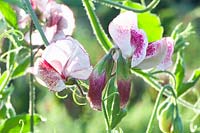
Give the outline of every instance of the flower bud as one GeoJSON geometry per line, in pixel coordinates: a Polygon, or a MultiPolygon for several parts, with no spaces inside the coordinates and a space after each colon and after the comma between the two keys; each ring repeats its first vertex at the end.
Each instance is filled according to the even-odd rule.
{"type": "Polygon", "coordinates": [[[163,110],[164,109],[166,108],[169,103],[169,99],[167,99],[161,103],[158,107],[157,112],[157,119],[159,120],[161,113],[163,110]]]}
{"type": "Polygon", "coordinates": [[[123,58],[121,52],[120,54],[117,61],[117,67],[116,71],[117,81],[117,87],[119,92],[120,98],[120,107],[123,108],[125,107],[129,99],[130,94],[131,82],[129,74],[129,65],[127,61],[123,58]]]}
{"type": "Polygon", "coordinates": [[[173,127],[173,131],[171,132],[176,133],[183,133],[184,131],[183,130],[183,126],[181,118],[177,112],[177,115],[175,119],[174,118],[173,127]]]}
{"type": "Polygon", "coordinates": [[[114,62],[114,61],[111,54],[107,54],[100,60],[93,70],[93,71],[90,76],[89,80],[89,84],[88,99],[92,108],[97,110],[101,110],[101,104],[102,92],[105,87],[106,83],[110,77],[112,70],[114,62]]]}
{"type": "Polygon", "coordinates": [[[159,120],[159,126],[161,131],[165,133],[169,133],[171,130],[173,123],[174,108],[174,104],[172,103],[168,104],[168,105],[165,109],[164,108],[160,115],[159,120]]]}

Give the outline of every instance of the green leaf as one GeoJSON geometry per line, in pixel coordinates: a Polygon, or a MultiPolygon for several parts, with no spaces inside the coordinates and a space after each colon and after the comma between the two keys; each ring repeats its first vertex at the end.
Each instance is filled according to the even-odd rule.
{"type": "Polygon", "coordinates": [[[13,5],[17,6],[21,8],[25,7],[24,6],[22,3],[22,0],[3,0],[3,1],[13,5]]]}
{"type": "Polygon", "coordinates": [[[196,84],[200,77],[200,69],[196,69],[196,71],[195,69],[190,79],[185,83],[183,83],[181,89],[179,93],[179,97],[181,95],[196,84]]]}
{"type": "Polygon", "coordinates": [[[176,91],[177,95],[180,95],[180,90],[181,92],[183,82],[185,75],[185,66],[182,52],[179,52],[177,56],[177,58],[175,68],[175,72],[174,72],[176,80],[176,91]]]}
{"type": "MultiPolygon", "coordinates": [[[[146,13],[138,13],[138,26],[139,28],[144,30],[146,33],[148,38],[148,42],[153,42],[161,39],[163,35],[163,27],[161,25],[160,18],[156,15],[152,13],[148,12],[144,12],[146,13]]],[[[136,9],[143,9],[145,8],[141,5],[137,3],[128,1],[124,3],[126,5],[136,9]]]]}
{"type": "Polygon", "coordinates": [[[1,94],[3,90],[4,90],[8,83],[10,78],[10,73],[7,69],[7,71],[3,71],[5,72],[1,75],[0,80],[0,94],[1,94]]]}
{"type": "Polygon", "coordinates": [[[3,90],[1,93],[0,101],[4,100],[5,102],[7,98],[7,97],[11,95],[14,90],[14,86],[12,85],[4,89],[3,90]]]}
{"type": "Polygon", "coordinates": [[[29,66],[30,62],[30,56],[28,56],[23,59],[22,60],[17,66],[14,71],[12,75],[13,80],[14,79],[24,75],[26,71],[26,68],[29,66]]]}
{"type": "Polygon", "coordinates": [[[6,115],[6,113],[7,109],[5,105],[1,105],[0,108],[0,120],[3,119],[7,118],[6,115]]]}
{"type": "Polygon", "coordinates": [[[17,18],[16,14],[13,10],[11,6],[7,3],[2,1],[0,1],[0,10],[3,15],[8,23],[12,26],[12,27],[17,28],[17,18]]]}
{"type": "MultiPolygon", "coordinates": [[[[8,119],[3,122],[0,126],[0,132],[3,133],[19,133],[20,131],[24,133],[29,132],[30,132],[30,120],[31,116],[29,114],[26,114],[22,115],[18,115],[14,117],[8,119]]],[[[34,117],[34,123],[35,125],[45,120],[40,116],[41,115],[35,114],[34,117]]]]}

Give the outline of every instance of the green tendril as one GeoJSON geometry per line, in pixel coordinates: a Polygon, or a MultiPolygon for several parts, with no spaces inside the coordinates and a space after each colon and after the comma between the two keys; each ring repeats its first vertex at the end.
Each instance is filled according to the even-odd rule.
{"type": "Polygon", "coordinates": [[[18,133],[23,133],[24,125],[25,125],[23,120],[21,118],[19,121],[19,124],[21,124],[20,132],[18,133]]]}
{"type": "Polygon", "coordinates": [[[173,83],[174,87],[172,88],[176,88],[176,78],[175,77],[171,72],[167,71],[156,71],[149,74],[153,75],[156,74],[165,73],[169,75],[173,80],[173,83]]]}
{"type": "Polygon", "coordinates": [[[56,91],[55,96],[58,97],[60,99],[64,99],[68,97],[68,96],[67,92],[65,95],[61,96],[58,91],[57,93],[56,91]]]}
{"type": "Polygon", "coordinates": [[[107,5],[108,6],[117,8],[122,9],[128,10],[131,11],[138,13],[143,13],[149,11],[153,9],[159,4],[160,0],[153,0],[150,4],[145,7],[147,8],[142,9],[138,10],[140,9],[135,9],[131,7],[120,4],[120,3],[109,0],[94,0],[92,1],[107,5]]]}
{"type": "Polygon", "coordinates": [[[77,96],[80,98],[84,98],[76,93],[77,89],[78,88],[75,88],[72,93],[72,97],[73,99],[76,104],[82,106],[87,105],[87,103],[82,103],[77,100],[77,96]]]}
{"type": "Polygon", "coordinates": [[[11,41],[15,48],[19,47],[18,46],[18,45],[15,40],[13,36],[12,35],[12,34],[19,37],[16,38],[20,41],[22,41],[24,38],[24,36],[22,32],[14,29],[10,29],[12,30],[9,30],[1,34],[0,35],[0,40],[4,39],[2,38],[7,38],[11,41]]]}

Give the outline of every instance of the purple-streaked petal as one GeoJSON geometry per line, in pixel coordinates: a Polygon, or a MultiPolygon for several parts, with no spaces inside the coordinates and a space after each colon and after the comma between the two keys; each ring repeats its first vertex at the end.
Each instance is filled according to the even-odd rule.
{"type": "Polygon", "coordinates": [[[136,66],[139,68],[144,69],[148,69],[154,67],[156,67],[164,58],[166,54],[167,49],[167,45],[162,41],[164,40],[158,40],[160,41],[153,42],[148,45],[146,55],[145,60],[144,60],[138,65],[136,66]]]}
{"type": "Polygon", "coordinates": [[[33,75],[34,74],[36,74],[34,75],[40,79],[40,81],[39,82],[47,87],[52,91],[58,92],[64,90],[66,88],[63,80],[60,74],[49,64],[44,59],[40,58],[38,59],[37,60],[35,64],[34,69],[33,75]]]}
{"type": "Polygon", "coordinates": [[[119,47],[122,52],[122,54],[124,58],[128,58],[132,56],[132,49],[130,40],[131,38],[131,29],[133,28],[137,28],[137,14],[136,14],[132,12],[128,11],[120,14],[115,18],[112,21],[109,25],[109,32],[115,44],[119,47]]]}
{"type": "Polygon", "coordinates": [[[164,58],[161,62],[157,67],[158,69],[163,70],[167,69],[168,68],[172,65],[172,59],[171,59],[173,54],[174,48],[174,43],[175,43],[173,39],[170,37],[166,37],[162,39],[163,43],[167,46],[167,50],[164,58]]]}
{"type": "Polygon", "coordinates": [[[90,76],[89,81],[89,88],[90,88],[88,92],[88,96],[87,96],[90,103],[90,105],[93,109],[97,110],[101,110],[102,94],[102,92],[105,86],[106,82],[106,73],[104,72],[100,74],[102,75],[97,74],[99,73],[95,71],[94,70],[90,76]]]}
{"type": "Polygon", "coordinates": [[[78,41],[70,37],[67,37],[67,40],[76,48],[73,51],[73,52],[70,57],[69,60],[68,60],[63,72],[65,76],[66,75],[67,77],[67,75],[74,78],[81,79],[85,80],[88,79],[92,71],[92,66],[91,68],[89,56],[86,52],[85,50],[78,41]]]}
{"type": "Polygon", "coordinates": [[[130,95],[131,85],[131,81],[129,80],[118,80],[117,82],[118,90],[120,98],[120,107],[123,108],[127,105],[130,95]]]}
{"type": "Polygon", "coordinates": [[[139,64],[145,59],[147,46],[148,46],[148,42],[146,34],[143,30],[138,29],[134,28],[135,29],[131,29],[131,45],[133,49],[132,61],[131,62],[131,67],[134,67],[139,64]]]}

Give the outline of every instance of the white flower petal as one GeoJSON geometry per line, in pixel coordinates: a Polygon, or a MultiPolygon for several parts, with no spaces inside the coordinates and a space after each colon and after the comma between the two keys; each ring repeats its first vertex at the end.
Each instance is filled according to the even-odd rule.
{"type": "Polygon", "coordinates": [[[85,50],[78,41],[70,37],[66,38],[72,43],[73,43],[74,47],[75,45],[76,47],[69,59],[64,70],[65,75],[69,75],[71,77],[79,79],[88,79],[90,74],[91,74],[92,68],[90,64],[90,60],[88,55],[85,50]]]}
{"type": "Polygon", "coordinates": [[[69,59],[72,54],[76,48],[76,47],[71,41],[64,39],[66,40],[59,40],[53,43],[52,43],[48,46],[46,48],[43,53],[42,57],[56,70],[57,70],[61,75],[63,71],[65,67],[65,66],[69,59]]]}
{"type": "Polygon", "coordinates": [[[132,49],[130,40],[131,38],[131,28],[137,28],[137,14],[136,14],[132,12],[128,11],[120,14],[115,18],[112,21],[109,25],[109,32],[112,38],[115,43],[120,49],[122,52],[123,57],[128,58],[132,56],[132,49]]]}

